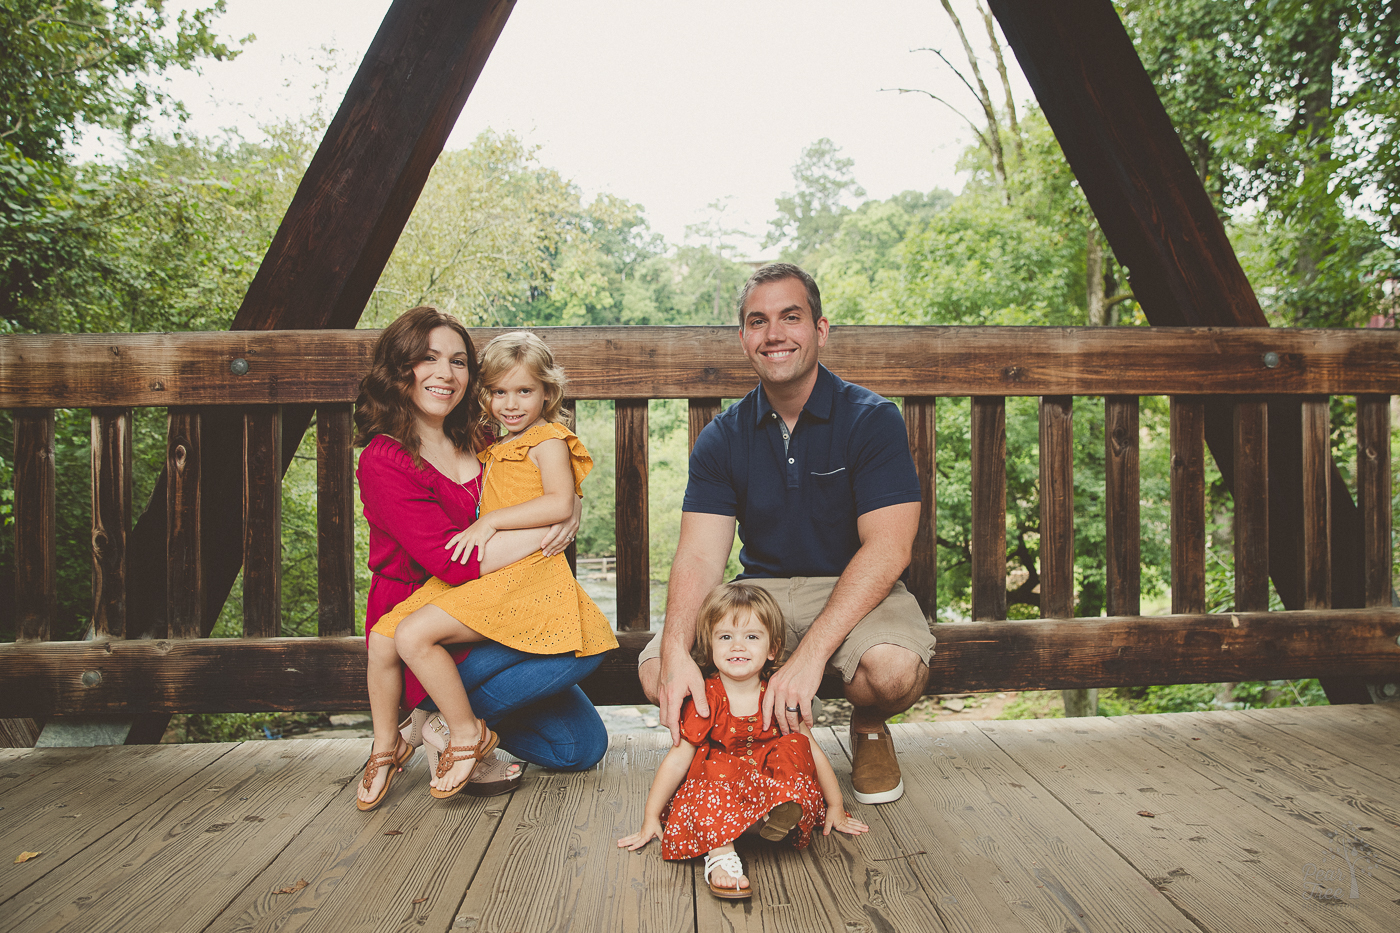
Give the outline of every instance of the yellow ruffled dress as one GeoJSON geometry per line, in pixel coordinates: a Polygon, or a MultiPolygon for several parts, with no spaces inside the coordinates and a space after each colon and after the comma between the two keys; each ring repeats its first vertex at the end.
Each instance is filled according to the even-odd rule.
{"type": "MultiPolygon", "coordinates": [[[[434,577],[380,619],[374,630],[391,636],[399,621],[427,603],[438,606],[485,638],[528,653],[553,654],[572,651],[579,657],[597,654],[619,646],[608,621],[574,578],[563,553],[547,558],[540,551],[497,571],[454,588],[434,577]]],[[[537,498],[544,492],[539,469],[528,457],[529,449],[548,439],[557,438],[568,443],[577,492],[594,463],[580,439],[563,424],[550,423],[533,427],[517,437],[495,444],[479,455],[485,472],[482,497],[482,514],[537,498]]]]}

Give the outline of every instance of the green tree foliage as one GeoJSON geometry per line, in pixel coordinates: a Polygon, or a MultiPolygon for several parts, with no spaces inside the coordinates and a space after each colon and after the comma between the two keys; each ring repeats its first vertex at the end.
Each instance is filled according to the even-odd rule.
{"type": "Polygon", "coordinates": [[[154,79],[169,67],[191,67],[201,57],[227,58],[235,54],[213,34],[212,21],[225,7],[222,0],[205,9],[168,14],[163,0],[6,0],[0,4],[0,324],[34,330],[32,315],[20,306],[42,288],[51,275],[81,267],[88,259],[92,239],[100,235],[89,209],[93,186],[73,173],[69,148],[87,127],[106,127],[130,136],[155,109],[181,113],[180,107],[163,93],[154,79]]]}
{"type": "Polygon", "coordinates": [[[851,211],[850,200],[864,198],[866,191],[854,180],[854,159],[839,156],[840,150],[830,138],[822,138],[804,149],[792,173],[797,189],[776,199],[777,215],[770,223],[770,232],[765,241],[766,246],[784,244],[783,260],[815,266],[820,251],[836,236],[843,217],[851,211]]]}
{"type": "Polygon", "coordinates": [[[1259,254],[1245,261],[1268,310],[1284,325],[1351,326],[1387,309],[1380,285],[1400,268],[1394,247],[1400,232],[1400,21],[1390,0],[1128,0],[1119,6],[1141,57],[1204,184],[1225,216],[1260,230],[1251,244],[1259,254]]]}

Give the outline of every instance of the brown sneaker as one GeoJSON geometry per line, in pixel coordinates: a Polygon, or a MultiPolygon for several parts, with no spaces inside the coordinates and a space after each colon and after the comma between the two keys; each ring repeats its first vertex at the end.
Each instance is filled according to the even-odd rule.
{"type": "Polygon", "coordinates": [[[878,804],[896,801],[903,795],[904,787],[894,748],[892,737],[886,725],[882,724],[881,732],[875,733],[856,732],[853,725],[851,731],[853,754],[852,783],[855,799],[861,804],[878,804]]]}

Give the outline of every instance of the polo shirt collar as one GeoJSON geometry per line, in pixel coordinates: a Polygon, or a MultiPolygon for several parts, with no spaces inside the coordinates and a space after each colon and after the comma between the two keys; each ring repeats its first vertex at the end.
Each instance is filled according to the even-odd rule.
{"type": "MultiPolygon", "coordinates": [[[[829,421],[837,385],[837,378],[819,362],[816,381],[810,395],[803,408],[803,412],[820,421],[829,421]]],[[[766,393],[760,383],[758,390],[756,419],[755,424],[762,424],[774,410],[766,397],[766,393]]]]}

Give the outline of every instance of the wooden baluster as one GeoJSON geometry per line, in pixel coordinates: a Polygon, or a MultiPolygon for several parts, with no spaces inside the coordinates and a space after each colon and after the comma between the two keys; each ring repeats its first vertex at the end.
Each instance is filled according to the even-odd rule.
{"type": "Polygon", "coordinates": [[[1358,458],[1357,469],[1358,506],[1361,512],[1364,597],[1366,607],[1390,607],[1392,603],[1391,569],[1392,565],[1391,531],[1392,527],[1391,501],[1390,397],[1385,395],[1362,395],[1357,397],[1358,458]]]}
{"type": "Polygon", "coordinates": [[[14,414],[14,448],[15,594],[16,640],[21,641],[47,641],[52,637],[57,601],[55,418],[53,409],[15,409],[14,414]]]}
{"type": "Polygon", "coordinates": [[[1234,607],[1236,611],[1267,611],[1269,607],[1269,585],[1268,568],[1269,546],[1268,497],[1268,417],[1267,402],[1261,399],[1243,399],[1235,402],[1233,458],[1234,607]]]}
{"type": "Polygon", "coordinates": [[[132,517],[132,472],[133,468],[132,417],[130,408],[93,409],[91,417],[92,571],[92,621],[94,637],[108,636],[118,638],[126,637],[126,545],[132,517]]]}
{"type": "Polygon", "coordinates": [[[1042,617],[1067,619],[1074,617],[1074,517],[1072,396],[1045,396],[1040,401],[1039,433],[1040,513],[1040,592],[1042,617]]]}
{"type": "Polygon", "coordinates": [[[317,531],[318,553],[318,635],[322,637],[348,636],[354,634],[354,475],[352,405],[347,403],[319,405],[317,412],[317,531]]]}
{"type": "Polygon", "coordinates": [[[1140,615],[1141,571],[1139,400],[1136,396],[1105,396],[1105,478],[1106,512],[1105,555],[1106,565],[1106,611],[1109,616],[1140,615]]]}
{"type": "Polygon", "coordinates": [[[1173,613],[1202,613],[1205,605],[1205,575],[1204,570],[1205,536],[1204,427],[1204,401],[1193,397],[1172,397],[1170,412],[1171,496],[1171,577],[1173,613]]]}
{"type": "Polygon", "coordinates": [[[693,449],[700,433],[721,411],[722,400],[718,398],[693,398],[688,400],[689,432],[689,449],[693,449]]]}
{"type": "Polygon", "coordinates": [[[243,632],[245,637],[278,637],[281,633],[281,501],[282,411],[278,405],[255,405],[244,410],[243,479],[243,632]]]}
{"type": "Polygon", "coordinates": [[[200,638],[203,634],[202,624],[205,607],[205,581],[201,543],[201,416],[197,408],[180,406],[168,409],[167,472],[167,604],[168,636],[175,638],[200,638]]]}
{"type": "Polygon", "coordinates": [[[972,577],[971,609],[974,621],[1005,620],[1007,609],[1006,572],[1006,465],[1005,399],[1000,397],[973,397],[971,401],[971,489],[972,533],[971,547],[972,577]]]}
{"type": "Polygon", "coordinates": [[[647,631],[650,626],[648,480],[648,399],[618,399],[616,403],[615,514],[615,537],[617,557],[617,618],[619,631],[647,631]]]}
{"type": "Polygon", "coordinates": [[[936,397],[905,397],[903,410],[911,451],[918,475],[921,490],[922,512],[914,543],[909,572],[909,588],[918,600],[926,616],[936,617],[937,571],[936,532],[936,397]]]}
{"type": "Polygon", "coordinates": [[[1324,396],[1304,398],[1301,405],[1302,431],[1302,476],[1303,596],[1305,609],[1325,609],[1331,607],[1330,507],[1331,483],[1330,442],[1330,415],[1328,399],[1324,396]]]}

